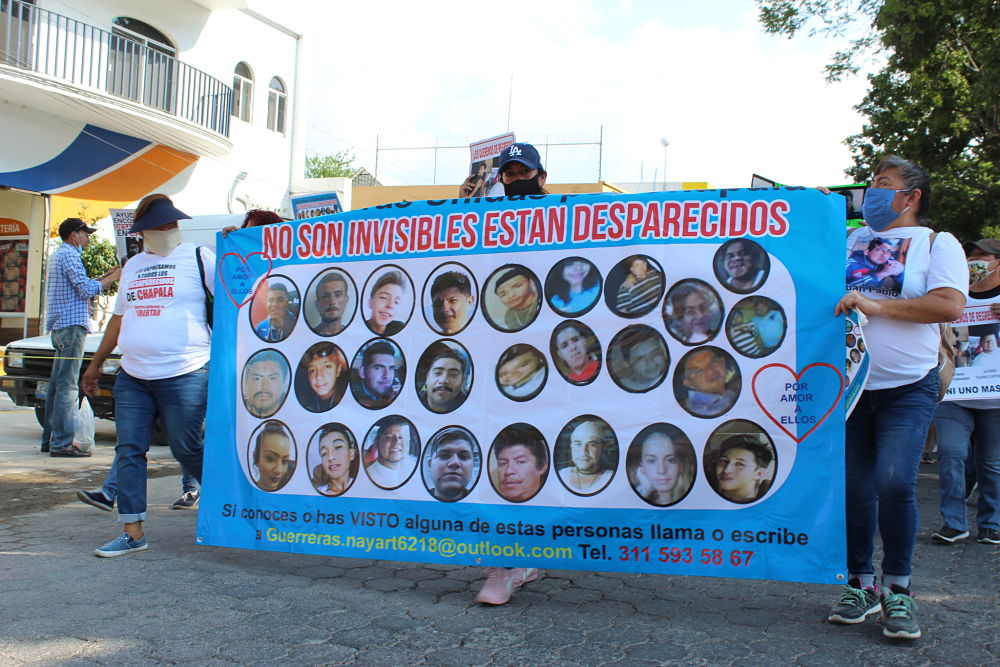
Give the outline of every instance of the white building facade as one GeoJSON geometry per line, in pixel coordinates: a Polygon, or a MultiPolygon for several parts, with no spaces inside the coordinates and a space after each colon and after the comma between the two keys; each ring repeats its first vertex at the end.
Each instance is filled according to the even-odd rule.
{"type": "Polygon", "coordinates": [[[255,208],[273,209],[288,217],[291,180],[300,178],[304,159],[303,36],[254,10],[247,1],[233,0],[0,0],[0,203],[0,337],[8,339],[36,331],[43,304],[46,241],[66,216],[95,220],[109,234],[108,208],[130,208],[147,193],[167,192],[179,208],[193,215],[236,213],[255,208]]]}

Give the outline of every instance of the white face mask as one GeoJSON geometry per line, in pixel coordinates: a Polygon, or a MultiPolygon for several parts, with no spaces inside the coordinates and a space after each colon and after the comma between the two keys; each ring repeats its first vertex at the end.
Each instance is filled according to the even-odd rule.
{"type": "Polygon", "coordinates": [[[165,230],[146,230],[142,232],[145,249],[150,252],[162,256],[168,256],[181,242],[181,234],[178,226],[173,228],[165,230]]]}
{"type": "Polygon", "coordinates": [[[969,260],[968,264],[970,276],[970,285],[975,284],[984,280],[994,273],[997,269],[997,261],[975,260],[969,260]]]}

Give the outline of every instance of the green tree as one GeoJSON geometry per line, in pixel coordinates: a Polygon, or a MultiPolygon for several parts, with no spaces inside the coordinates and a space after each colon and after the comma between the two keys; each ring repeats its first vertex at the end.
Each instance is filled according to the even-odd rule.
{"type": "Polygon", "coordinates": [[[851,149],[854,165],[845,172],[854,179],[866,179],[877,160],[886,153],[897,153],[924,166],[932,174],[934,227],[954,232],[962,239],[979,238],[985,225],[997,223],[1000,198],[1000,4],[996,0],[758,0],[761,22],[767,32],[791,36],[808,27],[813,34],[854,35],[849,48],[834,54],[825,72],[832,80],[856,72],[866,54],[882,53],[887,58],[881,71],[869,76],[870,90],[856,108],[868,118],[861,133],[844,140],[851,149]]]}
{"type": "Polygon", "coordinates": [[[305,177],[310,178],[321,178],[342,177],[353,178],[359,169],[352,165],[357,155],[345,150],[325,155],[310,155],[306,157],[305,166],[305,177]]]}
{"type": "MultiPolygon", "coordinates": [[[[92,278],[99,278],[113,269],[118,263],[115,244],[103,239],[92,236],[87,246],[82,252],[82,261],[88,276],[92,278]]],[[[110,315],[110,306],[112,302],[112,298],[117,292],[119,284],[117,280],[92,301],[92,308],[97,310],[98,330],[103,330],[110,315]]]]}

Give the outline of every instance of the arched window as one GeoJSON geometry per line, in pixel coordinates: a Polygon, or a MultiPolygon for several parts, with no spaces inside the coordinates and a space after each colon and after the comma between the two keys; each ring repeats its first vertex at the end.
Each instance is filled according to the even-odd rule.
{"type": "Polygon", "coordinates": [[[269,83],[267,128],[280,133],[285,133],[286,103],[287,94],[285,84],[277,77],[273,77],[269,83]]]}
{"type": "Polygon", "coordinates": [[[253,89],[253,74],[249,66],[246,62],[239,62],[234,70],[232,115],[237,118],[246,122],[250,122],[251,116],[253,89]]]}
{"type": "Polygon", "coordinates": [[[112,33],[109,44],[109,71],[107,88],[111,93],[126,97],[171,112],[174,105],[174,85],[176,61],[176,49],[165,34],[142,21],[128,17],[116,17],[113,21],[112,33]]]}

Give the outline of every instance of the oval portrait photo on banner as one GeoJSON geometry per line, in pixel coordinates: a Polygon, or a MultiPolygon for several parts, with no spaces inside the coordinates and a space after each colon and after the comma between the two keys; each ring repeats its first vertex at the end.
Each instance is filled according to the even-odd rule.
{"type": "Polygon", "coordinates": [[[424,449],[421,471],[424,484],[429,494],[437,500],[444,502],[456,502],[466,497],[476,485],[480,477],[482,466],[482,454],[479,443],[471,431],[463,427],[453,425],[441,429],[431,437],[424,449]]]}
{"type": "Polygon", "coordinates": [[[663,507],[674,505],[684,499],[693,487],[696,478],[697,462],[695,451],[689,438],[675,425],[661,422],[646,426],[633,439],[627,452],[626,465],[630,486],[641,499],[654,506],[663,507]]]}
{"type": "Polygon", "coordinates": [[[530,424],[519,422],[510,425],[501,430],[495,438],[489,452],[489,474],[491,485],[500,497],[512,503],[520,503],[525,502],[536,496],[545,484],[550,467],[547,442],[539,430],[530,424]]]}
{"type": "Polygon", "coordinates": [[[274,274],[262,279],[256,288],[248,313],[251,326],[258,338],[267,343],[275,343],[283,341],[290,335],[297,322],[300,310],[300,295],[294,282],[286,276],[274,274]]]}
{"type": "Polygon", "coordinates": [[[304,307],[305,320],[310,329],[318,335],[327,337],[338,335],[350,325],[357,310],[358,302],[356,285],[348,272],[340,268],[330,268],[321,272],[315,277],[307,290],[304,307]]]}
{"type": "Polygon", "coordinates": [[[556,313],[564,317],[578,317],[590,311],[596,304],[602,292],[603,279],[596,266],[588,259],[577,256],[561,259],[550,270],[545,281],[545,293],[548,304],[556,313]]]}
{"type": "Polygon", "coordinates": [[[539,313],[542,297],[542,286],[537,276],[527,267],[517,264],[507,264],[493,271],[487,279],[483,288],[481,302],[484,315],[488,323],[497,330],[504,332],[514,332],[522,330],[534,322],[539,313]]]}
{"type": "Polygon", "coordinates": [[[310,472],[310,480],[317,492],[323,496],[334,497],[342,495],[351,488],[359,473],[361,459],[355,437],[349,428],[340,423],[327,423],[318,429],[311,438],[307,451],[307,466],[310,472]]]}
{"type": "Polygon", "coordinates": [[[608,423],[599,417],[587,414],[579,416],[567,423],[560,432],[555,445],[553,457],[557,475],[563,486],[573,494],[583,496],[591,496],[599,493],[610,484],[617,470],[619,456],[617,437],[608,423]]]}
{"type": "Polygon", "coordinates": [[[451,262],[437,267],[428,278],[423,291],[423,316],[429,327],[440,335],[450,336],[463,332],[471,322],[476,313],[479,290],[472,272],[462,264],[451,262]]]}
{"type": "Polygon", "coordinates": [[[367,327],[374,333],[381,336],[391,336],[400,332],[410,320],[415,303],[413,282],[407,273],[397,265],[385,265],[376,269],[369,277],[365,285],[362,301],[362,313],[367,327]]]}
{"type": "Polygon", "coordinates": [[[293,435],[285,424],[277,420],[268,420],[261,423],[251,436],[248,445],[248,466],[251,479],[258,488],[267,492],[275,492],[284,487],[292,478],[296,468],[297,448],[293,435]]]}

